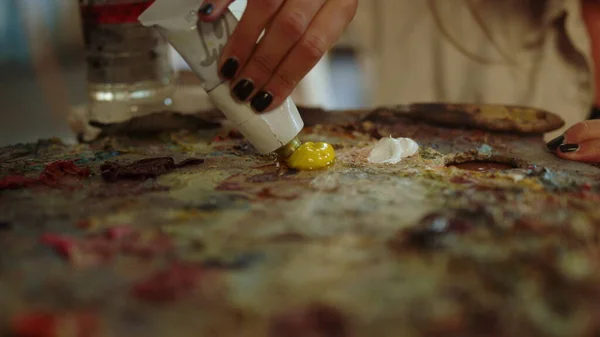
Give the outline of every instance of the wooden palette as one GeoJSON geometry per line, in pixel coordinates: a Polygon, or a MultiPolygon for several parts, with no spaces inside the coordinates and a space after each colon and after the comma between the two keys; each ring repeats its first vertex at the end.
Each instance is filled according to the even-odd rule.
{"type": "Polygon", "coordinates": [[[598,244],[600,219],[600,169],[592,165],[563,161],[548,153],[541,137],[437,126],[410,116],[378,111],[327,112],[307,109],[302,111],[307,124],[301,139],[330,142],[337,149],[338,161],[325,171],[299,172],[277,164],[273,157],[257,155],[251,146],[209,112],[199,129],[135,137],[108,132],[111,136],[89,145],[67,146],[53,140],[0,148],[0,318],[2,331],[18,336],[489,336],[591,336],[599,333],[600,253],[598,244]],[[395,165],[371,165],[365,159],[378,137],[410,137],[421,145],[420,153],[395,165]],[[107,161],[120,165],[155,157],[174,158],[161,166],[161,173],[135,178],[103,180],[100,167],[107,161]],[[464,170],[456,164],[480,162],[497,169],[489,171],[464,170]],[[191,158],[204,159],[182,167],[175,164],[191,158]]]}

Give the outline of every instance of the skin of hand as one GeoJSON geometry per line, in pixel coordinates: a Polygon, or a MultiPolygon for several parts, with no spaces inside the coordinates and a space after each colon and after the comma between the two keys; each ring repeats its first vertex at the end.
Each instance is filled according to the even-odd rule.
{"type": "MultiPolygon", "coordinates": [[[[358,0],[247,0],[246,10],[224,49],[219,65],[221,78],[230,80],[232,95],[239,102],[250,102],[251,107],[258,113],[266,112],[276,108],[287,98],[305,75],[310,71],[341,36],[356,14],[358,4],[358,0]]],[[[233,0],[204,0],[199,11],[199,19],[209,23],[219,18],[233,0]]]]}
{"type": "Polygon", "coordinates": [[[563,135],[556,138],[547,144],[549,150],[555,153],[558,157],[569,160],[593,163],[600,163],[600,120],[589,120],[576,124],[567,130],[563,135]]]}

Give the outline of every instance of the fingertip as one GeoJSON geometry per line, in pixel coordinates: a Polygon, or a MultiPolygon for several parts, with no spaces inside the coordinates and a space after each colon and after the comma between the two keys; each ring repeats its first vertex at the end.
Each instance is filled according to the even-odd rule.
{"type": "Polygon", "coordinates": [[[563,144],[558,147],[558,152],[563,154],[570,155],[577,153],[580,149],[580,146],[577,144],[570,144],[566,143],[568,144],[563,144]]]}
{"type": "Polygon", "coordinates": [[[553,152],[557,150],[560,145],[564,144],[565,137],[563,136],[565,135],[561,135],[557,137],[548,142],[546,145],[548,149],[548,150],[553,152]]]}
{"type": "Polygon", "coordinates": [[[562,144],[554,153],[560,158],[567,160],[578,161],[580,156],[579,152],[579,148],[575,149],[572,149],[566,148],[566,145],[572,145],[570,144],[562,144]]]}
{"type": "Polygon", "coordinates": [[[267,91],[260,91],[252,98],[251,102],[251,106],[255,112],[260,113],[264,113],[269,111],[273,109],[274,98],[273,94],[267,91]]]}
{"type": "Polygon", "coordinates": [[[597,163],[600,162],[600,140],[589,140],[591,141],[586,141],[579,144],[564,144],[558,147],[558,148],[555,154],[561,158],[574,161],[587,162],[593,162],[597,163]]]}
{"type": "Polygon", "coordinates": [[[225,58],[225,62],[221,61],[220,64],[220,77],[226,80],[230,80],[234,79],[239,69],[240,65],[239,60],[235,57],[227,57],[224,54],[223,57],[225,58]]]}
{"type": "Polygon", "coordinates": [[[203,3],[200,7],[198,11],[198,17],[200,21],[206,22],[210,22],[214,21],[219,18],[222,14],[227,8],[232,1],[226,0],[228,1],[218,0],[210,0],[212,1],[207,1],[203,3]]]}
{"type": "Polygon", "coordinates": [[[246,102],[251,96],[254,91],[255,86],[252,80],[248,79],[242,79],[234,84],[232,81],[232,88],[231,90],[233,98],[240,102],[246,102]]]}
{"type": "Polygon", "coordinates": [[[589,128],[587,121],[583,121],[575,124],[565,131],[564,135],[567,142],[578,142],[585,139],[589,128]]]}

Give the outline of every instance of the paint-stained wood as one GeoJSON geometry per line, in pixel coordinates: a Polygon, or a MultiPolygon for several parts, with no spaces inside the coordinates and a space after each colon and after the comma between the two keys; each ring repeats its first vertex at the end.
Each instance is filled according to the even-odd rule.
{"type": "Polygon", "coordinates": [[[600,297],[599,236],[600,169],[594,166],[560,160],[547,151],[541,137],[434,126],[406,116],[367,111],[333,112],[303,110],[307,125],[301,139],[330,142],[337,150],[338,161],[328,170],[309,172],[292,171],[268,156],[261,156],[234,131],[217,126],[131,138],[118,133],[89,145],[67,146],[53,140],[0,148],[0,313],[2,333],[20,336],[56,336],[56,331],[69,331],[78,336],[492,336],[592,335],[598,332],[598,301],[600,297]],[[418,154],[395,165],[370,165],[365,159],[378,138],[390,136],[414,138],[421,146],[418,154]],[[462,170],[476,161],[493,162],[494,170],[462,170]],[[150,168],[138,166],[141,159],[158,158],[150,168]],[[175,165],[189,158],[199,158],[190,165],[175,165]],[[123,174],[129,168],[137,175],[123,174]]]}

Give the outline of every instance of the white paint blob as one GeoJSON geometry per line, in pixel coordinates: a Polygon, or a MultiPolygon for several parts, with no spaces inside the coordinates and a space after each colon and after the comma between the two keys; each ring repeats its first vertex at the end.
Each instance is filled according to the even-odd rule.
{"type": "Polygon", "coordinates": [[[419,147],[417,143],[411,139],[407,138],[397,138],[395,139],[390,137],[388,138],[382,138],[375,146],[372,150],[368,158],[369,162],[378,164],[382,163],[391,164],[395,164],[399,162],[404,158],[410,157],[418,152],[419,147]]]}

